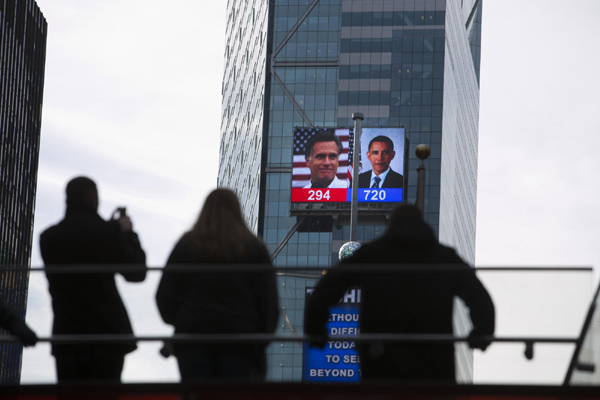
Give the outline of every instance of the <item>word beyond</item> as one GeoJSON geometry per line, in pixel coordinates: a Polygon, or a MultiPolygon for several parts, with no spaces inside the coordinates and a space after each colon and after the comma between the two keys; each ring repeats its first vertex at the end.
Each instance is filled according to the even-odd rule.
{"type": "Polygon", "coordinates": [[[351,378],[355,377],[357,372],[360,377],[360,370],[356,371],[352,369],[310,369],[309,373],[310,377],[326,377],[341,378],[339,377],[351,378]]]}

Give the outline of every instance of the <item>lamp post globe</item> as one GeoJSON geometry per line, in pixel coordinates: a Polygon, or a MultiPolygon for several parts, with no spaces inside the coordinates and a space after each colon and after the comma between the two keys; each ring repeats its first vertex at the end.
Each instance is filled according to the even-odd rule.
{"type": "Polygon", "coordinates": [[[426,159],[430,156],[431,152],[430,147],[424,144],[421,144],[416,147],[415,151],[415,155],[421,160],[425,160],[426,159]]]}
{"type": "Polygon", "coordinates": [[[353,241],[349,241],[342,245],[340,248],[338,256],[340,261],[343,261],[353,256],[357,249],[358,250],[361,246],[360,242],[353,241]]]}

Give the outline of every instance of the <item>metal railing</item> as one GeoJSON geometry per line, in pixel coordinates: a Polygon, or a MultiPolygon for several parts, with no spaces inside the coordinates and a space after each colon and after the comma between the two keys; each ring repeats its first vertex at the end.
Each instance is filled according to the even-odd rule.
{"type": "MultiPolygon", "coordinates": [[[[492,336],[467,337],[444,334],[360,334],[356,336],[345,336],[335,335],[329,336],[328,340],[362,343],[382,342],[387,343],[419,343],[424,344],[457,343],[475,341],[481,341],[501,343],[523,343],[525,347],[525,357],[531,359],[534,355],[533,350],[535,344],[575,344],[575,349],[562,386],[569,386],[575,370],[593,372],[596,366],[578,362],[585,338],[588,334],[600,294],[600,285],[597,286],[578,337],[533,337],[511,336],[504,337],[492,336]]],[[[39,337],[38,342],[56,344],[73,344],[92,343],[121,344],[162,341],[174,343],[225,344],[287,342],[311,342],[320,338],[303,334],[286,335],[268,334],[178,334],[167,336],[139,336],[123,334],[95,334],[91,335],[54,335],[47,337],[39,337]]],[[[498,271],[527,272],[592,272],[592,267],[482,267],[467,269],[449,265],[404,264],[393,266],[378,264],[376,265],[357,265],[347,266],[343,269],[337,269],[335,273],[354,273],[358,272],[370,274],[389,273],[466,273],[498,271]]],[[[276,276],[296,276],[303,273],[305,278],[319,279],[329,268],[309,267],[291,267],[279,268],[264,264],[202,264],[201,268],[188,264],[168,267],[145,267],[146,271],[159,271],[163,273],[232,273],[236,272],[253,273],[275,272],[276,276]]],[[[107,266],[97,265],[70,265],[60,266],[54,265],[49,268],[28,268],[27,271],[51,274],[84,274],[140,272],[145,269],[136,266],[111,264],[107,266]]],[[[24,271],[23,266],[2,266],[1,272],[24,271]]],[[[0,342],[19,342],[16,336],[0,336],[0,342]]]]}

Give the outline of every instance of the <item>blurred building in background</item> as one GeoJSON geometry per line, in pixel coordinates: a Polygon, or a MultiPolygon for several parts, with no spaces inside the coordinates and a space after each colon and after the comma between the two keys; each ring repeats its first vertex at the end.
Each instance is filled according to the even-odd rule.
{"type": "MultiPolygon", "coordinates": [[[[0,297],[25,317],[29,276],[27,269],[30,263],[32,243],[42,110],[46,47],[47,23],[34,0],[0,0],[0,165],[0,297]],[[7,270],[14,266],[24,270],[7,270]]],[[[22,348],[21,344],[2,344],[0,348],[0,384],[16,384],[20,383],[22,348]]]]}
{"type": "MultiPolygon", "coordinates": [[[[274,262],[279,267],[308,266],[329,267],[336,264],[339,247],[349,239],[349,204],[291,204],[291,185],[294,127],[353,127],[352,113],[361,112],[365,114],[364,127],[405,127],[409,143],[408,168],[405,172],[405,200],[414,204],[417,184],[415,147],[421,143],[429,145],[433,154],[425,163],[427,170],[425,218],[443,243],[453,246],[466,261],[473,263],[475,257],[479,100],[479,76],[482,0],[228,0],[227,5],[227,22],[220,153],[219,186],[233,188],[239,194],[248,225],[262,236],[270,251],[280,250],[274,262]],[[298,229],[284,246],[280,246],[292,228],[298,229]]],[[[305,289],[315,285],[316,277],[292,273],[279,277],[282,312],[281,332],[302,333],[303,327],[305,289]]],[[[302,378],[303,352],[301,343],[274,343],[269,354],[271,380],[298,380],[302,378]]],[[[358,241],[372,241],[384,232],[387,215],[394,204],[386,203],[362,204],[359,212],[369,218],[359,219],[358,241]]],[[[468,348],[460,347],[457,358],[459,381],[471,381],[474,358],[468,348]]],[[[469,331],[465,309],[458,305],[455,320],[458,334],[469,331]]]]}

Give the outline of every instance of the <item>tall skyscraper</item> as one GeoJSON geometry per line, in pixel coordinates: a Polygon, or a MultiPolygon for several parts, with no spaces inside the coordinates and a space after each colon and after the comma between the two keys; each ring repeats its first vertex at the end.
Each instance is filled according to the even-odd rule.
{"type": "MultiPolygon", "coordinates": [[[[47,23],[34,0],[0,0],[0,165],[0,265],[8,267],[22,267],[24,271],[4,270],[0,267],[0,297],[25,317],[29,276],[28,269],[30,262],[32,243],[42,109],[45,63],[47,23]]],[[[0,384],[18,384],[20,380],[22,349],[21,344],[1,344],[0,349],[0,384]]]]}
{"type": "MultiPolygon", "coordinates": [[[[466,261],[474,263],[477,177],[481,0],[229,0],[227,6],[227,24],[220,155],[219,186],[234,188],[240,196],[248,223],[262,237],[271,251],[278,254],[274,262],[278,267],[309,266],[329,267],[337,262],[338,248],[349,239],[348,203],[291,203],[295,127],[353,127],[352,113],[361,112],[365,114],[364,127],[405,127],[409,146],[404,191],[404,201],[415,203],[417,181],[415,147],[422,143],[431,146],[431,157],[424,162],[427,169],[425,217],[443,243],[453,246],[466,261]],[[297,231],[280,247],[294,227],[297,231]]],[[[279,281],[284,316],[281,330],[285,332],[302,332],[305,289],[315,285],[315,277],[289,273],[279,281]]],[[[302,375],[302,344],[281,343],[270,347],[270,374],[272,380],[299,380],[302,375]]],[[[386,216],[393,203],[361,203],[360,214],[369,218],[359,219],[358,241],[372,240],[384,232],[386,216]]],[[[472,376],[472,353],[462,346],[457,353],[457,368],[459,381],[469,381],[472,376]]],[[[470,329],[464,308],[459,305],[455,318],[457,332],[464,333],[470,329]]]]}

